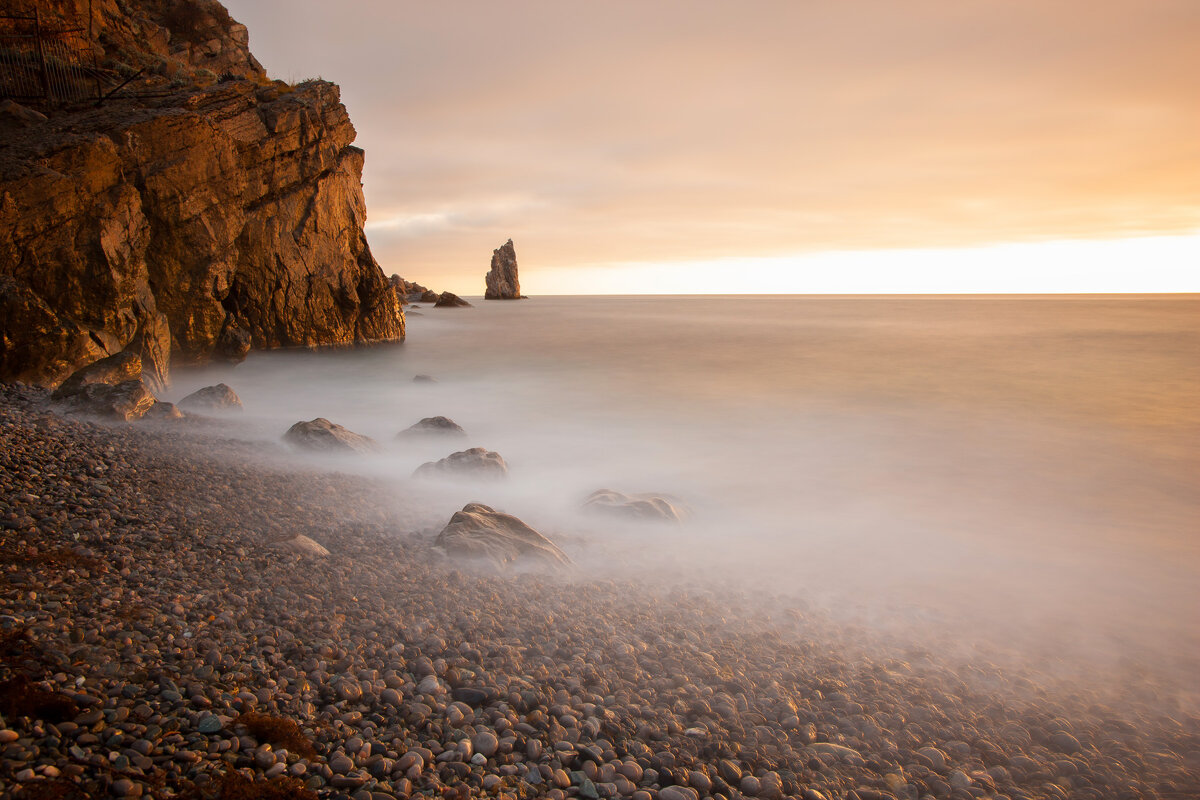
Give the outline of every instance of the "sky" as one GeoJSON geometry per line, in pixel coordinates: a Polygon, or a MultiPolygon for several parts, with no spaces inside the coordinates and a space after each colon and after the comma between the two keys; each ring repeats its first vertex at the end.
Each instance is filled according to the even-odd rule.
{"type": "Polygon", "coordinates": [[[525,294],[1200,291],[1200,3],[1195,0],[617,0],[421,0],[225,0],[232,15],[250,28],[250,47],[272,76],[293,82],[317,76],[338,83],[365,153],[369,244],[385,272],[468,296],[481,294],[493,249],[513,238],[525,294]]]}

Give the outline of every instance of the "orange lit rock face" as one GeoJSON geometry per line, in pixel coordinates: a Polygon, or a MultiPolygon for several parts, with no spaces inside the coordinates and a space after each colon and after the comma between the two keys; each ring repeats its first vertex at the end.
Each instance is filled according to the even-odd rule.
{"type": "MultiPolygon", "coordinates": [[[[356,135],[335,85],[316,80],[293,87],[264,81],[228,78],[206,87],[192,86],[164,99],[127,100],[68,112],[60,110],[8,132],[0,146],[0,225],[8,234],[0,244],[0,379],[55,385],[78,367],[129,347],[144,358],[152,385],[166,386],[170,356],[190,362],[243,357],[249,347],[311,346],[401,339],[406,331],[398,297],[372,256],[362,229],[366,214],[361,182],[364,153],[351,145],[356,135]]],[[[254,75],[257,63],[244,51],[245,70],[254,75]]],[[[201,3],[211,26],[216,4],[201,3]]],[[[126,42],[120,29],[106,40],[126,42]]]]}

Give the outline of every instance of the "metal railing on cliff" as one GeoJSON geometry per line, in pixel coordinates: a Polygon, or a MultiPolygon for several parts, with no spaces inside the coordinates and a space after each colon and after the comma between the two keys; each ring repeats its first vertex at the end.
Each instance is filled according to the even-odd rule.
{"type": "Polygon", "coordinates": [[[101,98],[101,82],[89,33],[85,28],[48,27],[35,7],[31,15],[0,14],[0,97],[29,102],[63,103],[101,98]]]}

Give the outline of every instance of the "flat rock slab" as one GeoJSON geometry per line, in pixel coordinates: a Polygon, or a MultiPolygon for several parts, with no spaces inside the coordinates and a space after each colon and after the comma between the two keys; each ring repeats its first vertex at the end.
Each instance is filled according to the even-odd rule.
{"type": "Polygon", "coordinates": [[[453,453],[437,462],[425,462],[414,471],[414,477],[435,477],[458,476],[487,479],[501,479],[507,477],[508,469],[506,462],[498,453],[479,447],[453,453]]]}
{"type": "Polygon", "coordinates": [[[483,564],[502,570],[521,565],[564,567],[572,564],[571,559],[550,540],[514,516],[496,511],[490,507],[479,503],[469,503],[460,511],[455,513],[434,542],[452,559],[483,564]]]}
{"type": "Polygon", "coordinates": [[[311,421],[295,423],[284,435],[284,440],[297,447],[316,452],[346,452],[369,453],[378,450],[378,444],[368,437],[353,432],[324,418],[317,418],[311,421]]]}
{"type": "Polygon", "coordinates": [[[644,521],[680,523],[689,516],[688,510],[677,500],[664,495],[646,494],[635,494],[631,495],[608,489],[602,489],[594,492],[586,498],[582,506],[585,511],[622,517],[628,519],[644,521]]]}

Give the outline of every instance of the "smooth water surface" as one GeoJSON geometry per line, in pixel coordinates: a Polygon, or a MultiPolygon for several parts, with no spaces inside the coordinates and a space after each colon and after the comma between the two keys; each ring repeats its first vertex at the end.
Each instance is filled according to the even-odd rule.
{"type": "Polygon", "coordinates": [[[1019,635],[1200,665],[1200,297],[1184,296],[905,297],[545,297],[516,302],[478,301],[469,309],[423,309],[409,316],[407,343],[361,350],[255,353],[242,365],[181,374],[170,399],[222,379],[242,396],[254,434],[274,442],[293,421],[323,416],[386,444],[384,455],[328,463],[396,480],[397,496],[417,498],[442,520],[468,500],[480,500],[517,515],[563,543],[587,572],[636,571],[663,579],[728,580],[857,608],[876,619],[914,613],[967,622],[969,630],[1019,635]],[[579,500],[601,487],[676,495],[694,510],[692,520],[678,528],[624,526],[579,514],[579,500]],[[426,486],[408,479],[418,464],[475,444],[501,452],[512,476],[505,485],[426,486]],[[423,416],[449,415],[470,432],[463,442],[402,443],[394,435],[423,416]],[[416,374],[434,375],[438,383],[413,383],[416,374]]]}

